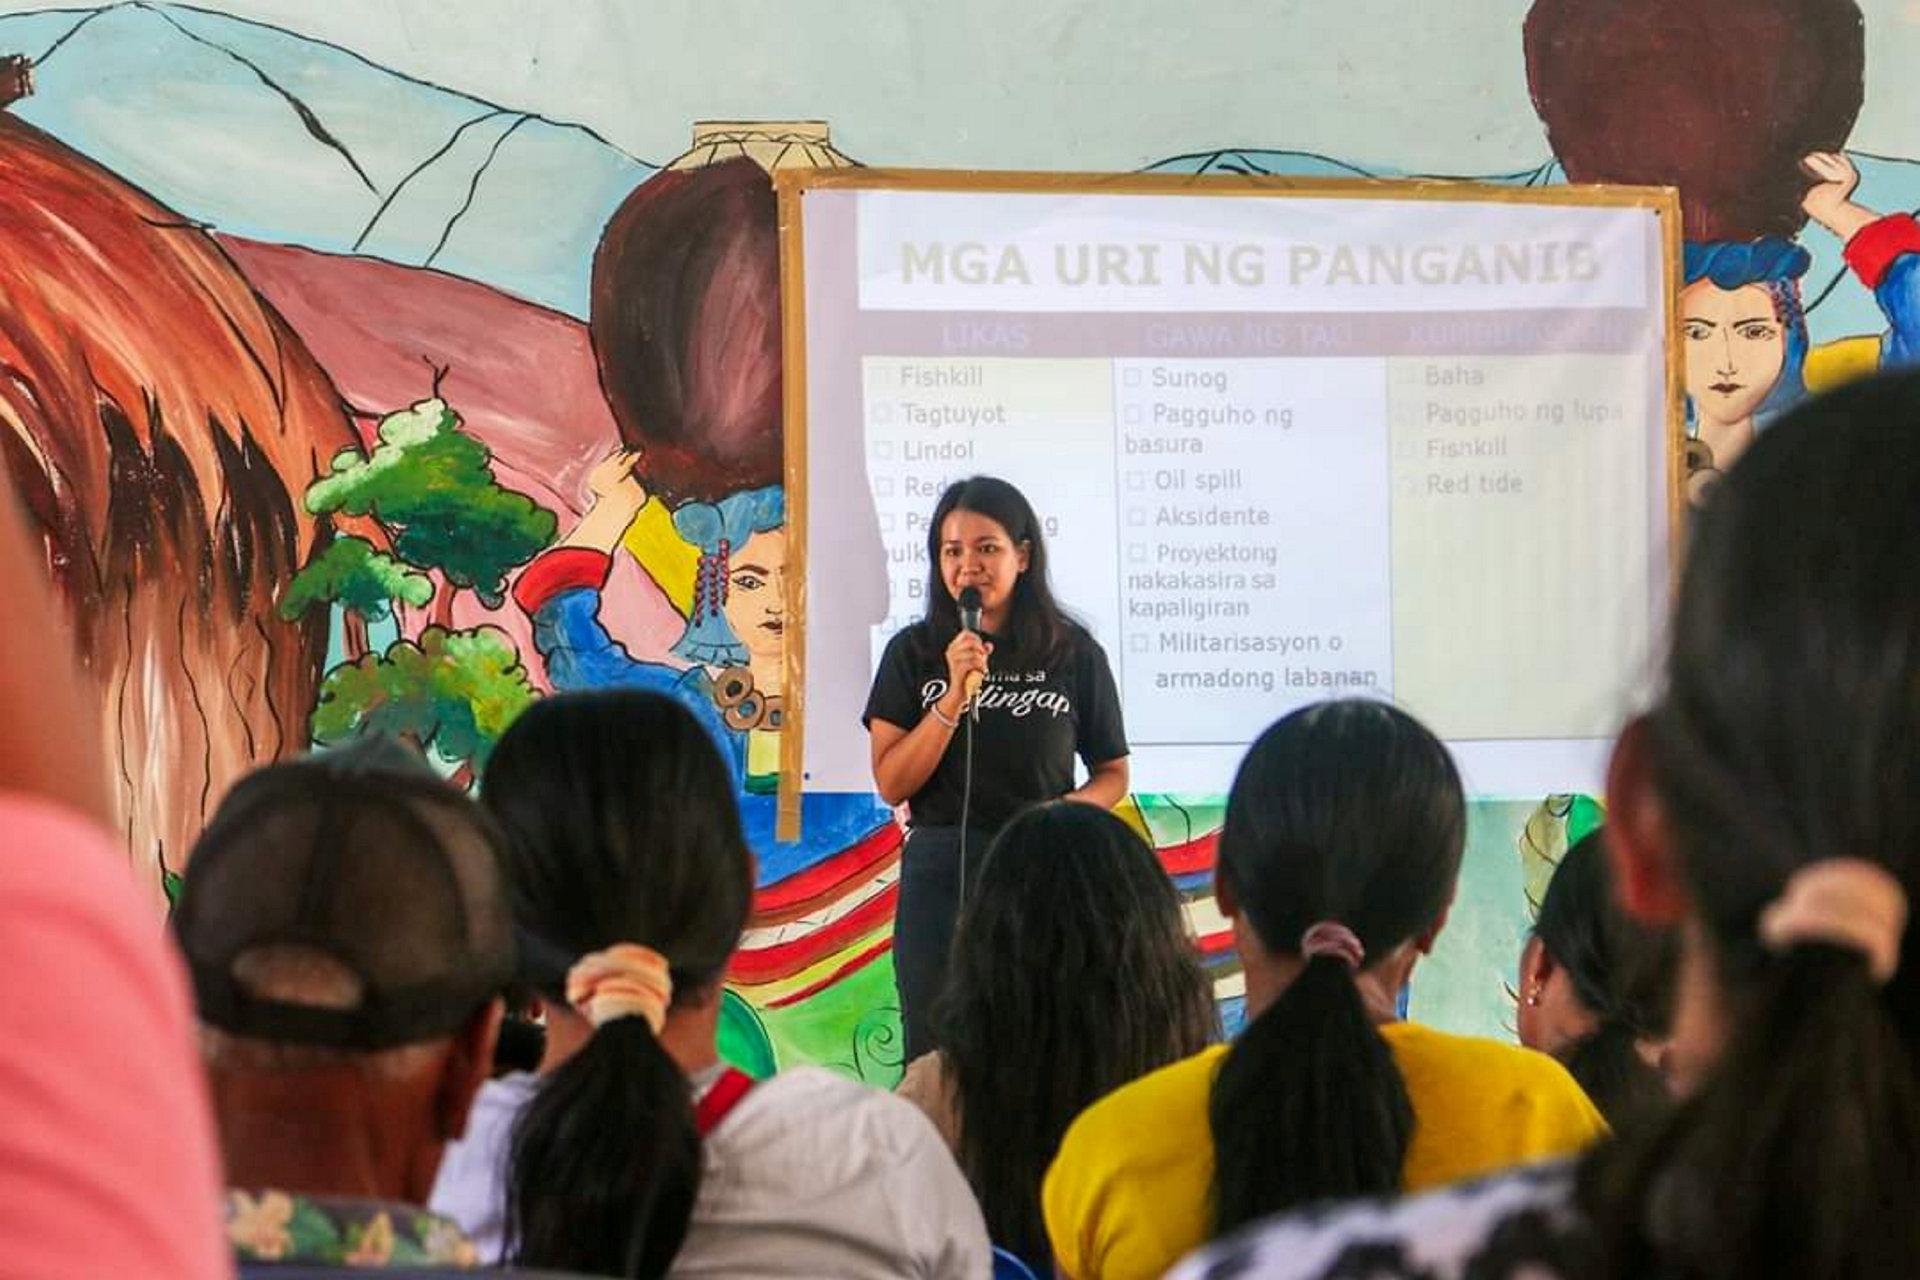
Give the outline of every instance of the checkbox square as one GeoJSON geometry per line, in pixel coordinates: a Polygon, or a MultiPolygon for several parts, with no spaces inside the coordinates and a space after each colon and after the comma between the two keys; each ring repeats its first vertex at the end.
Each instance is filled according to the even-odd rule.
{"type": "Polygon", "coordinates": [[[892,419],[892,406],[884,401],[873,405],[870,410],[869,417],[870,421],[877,424],[883,424],[890,423],[892,419]]]}
{"type": "Polygon", "coordinates": [[[1130,405],[1125,408],[1123,414],[1123,420],[1127,425],[1138,425],[1142,419],[1142,412],[1139,406],[1130,405]]]}
{"type": "Polygon", "coordinates": [[[883,460],[892,460],[895,455],[895,447],[894,442],[887,440],[874,441],[873,448],[873,454],[876,459],[883,460]]]}
{"type": "Polygon", "coordinates": [[[1144,472],[1128,472],[1126,479],[1126,486],[1128,490],[1137,492],[1146,490],[1147,484],[1147,476],[1144,472]]]}
{"type": "Polygon", "coordinates": [[[1138,654],[1148,652],[1150,645],[1149,637],[1143,634],[1136,633],[1129,637],[1129,651],[1138,654]]]}
{"type": "Polygon", "coordinates": [[[878,497],[892,497],[895,488],[893,478],[883,476],[873,479],[873,494],[878,497]]]}
{"type": "Polygon", "coordinates": [[[1128,387],[1138,387],[1142,381],[1142,371],[1138,368],[1128,368],[1123,373],[1123,384],[1128,387]]]}
{"type": "Polygon", "coordinates": [[[883,532],[893,532],[896,528],[897,523],[896,516],[890,512],[880,512],[878,516],[879,529],[883,532]]]}
{"type": "Polygon", "coordinates": [[[1148,549],[1144,544],[1134,543],[1128,546],[1128,560],[1133,563],[1145,563],[1148,558],[1148,549]]]}
{"type": "Polygon", "coordinates": [[[1130,508],[1127,514],[1127,521],[1130,526],[1139,527],[1147,525],[1147,512],[1144,508],[1130,508]]]}

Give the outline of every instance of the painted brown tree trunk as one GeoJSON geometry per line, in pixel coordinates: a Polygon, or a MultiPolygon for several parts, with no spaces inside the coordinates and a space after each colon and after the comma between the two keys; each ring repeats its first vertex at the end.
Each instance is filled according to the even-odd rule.
{"type": "Polygon", "coordinates": [[[343,645],[346,659],[350,662],[356,662],[370,651],[368,624],[366,617],[356,609],[345,609],[343,613],[343,645]]]}
{"type": "Polygon", "coordinates": [[[8,113],[0,112],[0,173],[6,173],[7,215],[0,230],[0,434],[7,470],[48,547],[50,564],[74,620],[74,640],[97,689],[123,834],[157,909],[162,906],[161,863],[181,871],[203,823],[230,784],[256,765],[303,750],[328,632],[323,611],[289,623],[276,612],[281,591],[315,546],[317,530],[297,498],[335,452],[356,442],[337,393],[305,347],[207,234],[128,184],[8,113]]]}
{"type": "Polygon", "coordinates": [[[453,603],[458,590],[448,579],[441,578],[437,584],[429,616],[430,625],[449,630],[453,628],[453,603]]]}

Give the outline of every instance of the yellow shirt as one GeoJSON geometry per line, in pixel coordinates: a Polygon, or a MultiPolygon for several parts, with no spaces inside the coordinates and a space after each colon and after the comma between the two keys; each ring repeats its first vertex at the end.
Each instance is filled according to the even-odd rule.
{"type": "MultiPolygon", "coordinates": [[[[1072,1280],[1143,1280],[1160,1275],[1211,1235],[1214,1153],[1207,1112],[1213,1079],[1228,1047],[1219,1045],[1126,1085],[1090,1107],[1071,1126],[1043,1185],[1043,1211],[1057,1266],[1072,1280]]],[[[1402,1022],[1381,1027],[1408,1090],[1416,1122],[1402,1169],[1402,1190],[1413,1192],[1497,1171],[1516,1164],[1578,1151],[1607,1132],[1602,1117],[1564,1067],[1545,1055],[1490,1040],[1457,1036],[1402,1022]]]]}

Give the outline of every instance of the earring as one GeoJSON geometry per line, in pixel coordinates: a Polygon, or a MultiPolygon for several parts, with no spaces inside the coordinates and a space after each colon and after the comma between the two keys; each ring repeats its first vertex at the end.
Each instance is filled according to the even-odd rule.
{"type": "Polygon", "coordinates": [[[1541,995],[1539,987],[1536,986],[1529,989],[1525,995],[1525,1003],[1530,1007],[1538,1007],[1540,1003],[1541,995]]]}

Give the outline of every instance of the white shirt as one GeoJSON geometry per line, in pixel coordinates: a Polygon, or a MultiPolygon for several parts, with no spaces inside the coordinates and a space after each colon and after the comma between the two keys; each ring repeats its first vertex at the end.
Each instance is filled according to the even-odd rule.
{"type": "MultiPolygon", "coordinates": [[[[702,1183],[685,1242],[671,1267],[673,1277],[790,1277],[974,1279],[990,1275],[990,1248],[980,1211],[963,1176],[931,1123],[917,1107],[822,1069],[800,1066],[758,1083],[705,1139],[702,1183]]],[[[517,1074],[484,1084],[474,1106],[466,1136],[446,1150],[430,1204],[468,1232],[486,1262],[500,1259],[505,1167],[513,1122],[539,1086],[536,1076],[517,1074]]]]}
{"type": "Polygon", "coordinates": [[[458,1223],[472,1241],[483,1264],[501,1262],[504,1250],[505,1175],[513,1122],[538,1090],[539,1078],[531,1073],[513,1073],[482,1084],[471,1109],[464,1137],[446,1146],[430,1199],[430,1209],[458,1223]]]}

